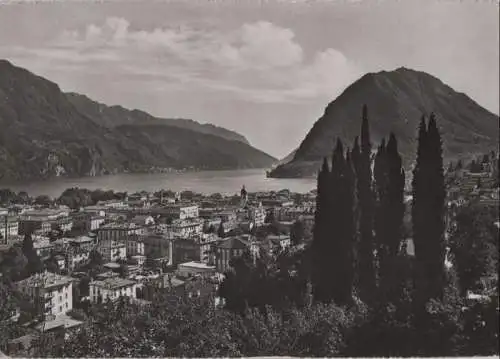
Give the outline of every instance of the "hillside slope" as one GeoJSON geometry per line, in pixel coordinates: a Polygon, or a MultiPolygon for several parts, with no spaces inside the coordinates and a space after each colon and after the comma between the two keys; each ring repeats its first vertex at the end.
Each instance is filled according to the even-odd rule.
{"type": "Polygon", "coordinates": [[[483,108],[466,95],[455,91],[435,77],[426,73],[404,68],[400,68],[393,71],[367,74],[351,85],[337,98],[327,106],[323,115],[313,126],[300,145],[292,160],[275,168],[270,175],[274,177],[299,177],[315,175],[322,157],[330,156],[335,138],[340,137],[348,146],[352,145],[353,138],[359,134],[361,119],[361,111],[363,104],[367,104],[373,145],[376,145],[392,131],[396,134],[405,163],[409,167],[414,159],[417,127],[422,115],[428,116],[432,111],[436,114],[443,139],[444,156],[446,160],[479,152],[498,146],[498,134],[499,117],[483,108]]]}
{"type": "MultiPolygon", "coordinates": [[[[222,169],[270,166],[276,159],[242,142],[166,124],[157,125],[156,134],[146,135],[150,130],[130,131],[120,125],[111,128],[103,125],[115,111],[101,105],[101,112],[84,111],[69,100],[67,94],[63,93],[57,85],[24,69],[14,66],[8,61],[0,59],[0,179],[28,179],[62,175],[75,176],[95,175],[133,171],[146,171],[168,168],[180,169],[191,168],[222,169]]],[[[123,116],[127,115],[127,110],[122,109],[123,116]]],[[[125,126],[142,126],[134,124],[125,126]]],[[[149,115],[142,113],[147,119],[149,115]]]]}
{"type": "Polygon", "coordinates": [[[94,101],[86,96],[75,93],[65,93],[68,99],[81,113],[85,114],[99,125],[110,128],[113,128],[121,125],[134,124],[159,124],[178,127],[181,128],[221,137],[225,139],[239,141],[249,145],[248,140],[242,135],[233,131],[211,124],[201,124],[193,120],[187,119],[179,119],[157,118],[143,111],[137,110],[130,110],[120,106],[110,106],[94,101]]]}

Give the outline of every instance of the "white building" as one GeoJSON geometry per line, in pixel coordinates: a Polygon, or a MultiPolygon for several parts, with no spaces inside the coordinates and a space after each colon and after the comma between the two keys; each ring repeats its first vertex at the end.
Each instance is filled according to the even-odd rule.
{"type": "Polygon", "coordinates": [[[163,208],[163,212],[169,217],[173,219],[185,220],[199,217],[199,208],[197,205],[187,204],[172,204],[174,205],[169,205],[163,208]]]}
{"type": "Polygon", "coordinates": [[[19,222],[17,218],[15,217],[10,217],[6,216],[2,218],[0,218],[0,234],[2,235],[4,239],[9,237],[18,235],[19,227],[19,222]]]}
{"type": "Polygon", "coordinates": [[[115,277],[102,280],[99,280],[90,282],[89,287],[90,300],[94,303],[105,302],[108,298],[111,300],[115,300],[122,296],[126,296],[135,299],[137,298],[136,292],[137,290],[137,282],[127,279],[115,277]]]}
{"type": "Polygon", "coordinates": [[[205,277],[209,277],[215,275],[216,271],[216,266],[210,266],[204,263],[191,261],[193,262],[181,263],[180,265],[179,263],[177,272],[179,276],[184,277],[189,277],[199,275],[205,277]]]}
{"type": "Polygon", "coordinates": [[[45,272],[40,274],[36,274],[28,278],[16,283],[19,290],[29,296],[34,301],[37,311],[46,315],[50,315],[51,314],[56,316],[64,314],[71,310],[73,307],[72,290],[72,278],[48,272],[45,272]]]}
{"type": "Polygon", "coordinates": [[[104,261],[109,262],[114,262],[120,260],[125,260],[127,255],[126,246],[126,242],[119,242],[115,240],[106,239],[98,242],[97,250],[101,255],[104,261]]]}
{"type": "Polygon", "coordinates": [[[283,250],[291,246],[291,239],[289,235],[269,235],[265,238],[270,241],[277,247],[278,247],[283,250]]]}
{"type": "Polygon", "coordinates": [[[144,227],[138,226],[134,223],[110,223],[102,226],[98,230],[98,241],[112,240],[116,241],[125,240],[128,236],[136,234],[142,234],[144,230],[144,227]]]}
{"type": "Polygon", "coordinates": [[[126,247],[126,253],[128,257],[139,255],[144,255],[145,253],[145,247],[143,239],[143,236],[133,235],[128,237],[125,241],[126,247]]]}
{"type": "Polygon", "coordinates": [[[198,218],[191,218],[193,219],[174,220],[172,224],[169,229],[176,235],[186,238],[196,235],[200,235],[203,231],[203,227],[204,221],[198,218]]]}
{"type": "Polygon", "coordinates": [[[33,243],[33,247],[39,257],[42,258],[47,257],[51,255],[55,248],[54,244],[50,242],[47,238],[41,237],[42,238],[38,238],[34,239],[33,243]]]}
{"type": "Polygon", "coordinates": [[[67,256],[66,259],[67,263],[66,265],[68,269],[73,270],[77,267],[84,264],[88,262],[90,258],[90,251],[86,251],[82,249],[73,248],[69,248],[67,252],[67,256]]]}
{"type": "Polygon", "coordinates": [[[264,225],[266,217],[266,210],[262,207],[261,203],[260,205],[255,207],[251,207],[248,211],[248,215],[250,220],[255,227],[259,227],[264,225]]]}

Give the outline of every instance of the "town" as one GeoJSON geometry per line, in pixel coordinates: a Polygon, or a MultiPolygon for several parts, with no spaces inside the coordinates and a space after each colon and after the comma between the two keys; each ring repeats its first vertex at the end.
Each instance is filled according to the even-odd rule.
{"type": "MultiPolygon", "coordinates": [[[[75,329],[82,323],[67,314],[92,303],[100,303],[126,296],[140,303],[147,303],[155,290],[164,289],[180,296],[198,296],[216,292],[223,273],[229,269],[231,260],[248,248],[255,254],[262,248],[271,251],[288,248],[294,243],[310,240],[314,216],[314,193],[299,195],[285,190],[275,193],[248,193],[243,185],[240,194],[230,197],[220,195],[202,196],[190,192],[178,193],[163,191],[156,193],[142,192],[128,195],[121,199],[104,200],[74,211],[67,206],[49,203],[29,205],[14,204],[0,210],[3,219],[0,225],[1,238],[0,262],[5,262],[16,246],[20,247],[27,236],[31,238],[34,250],[44,266],[44,271],[16,283],[20,291],[29,295],[35,305],[38,317],[43,316],[43,321],[35,324],[46,331],[75,329]],[[44,305],[38,305],[41,299],[44,305]]],[[[28,335],[9,341],[9,353],[29,346],[26,341],[35,336],[28,335]]]]}
{"type": "MultiPolygon", "coordinates": [[[[203,195],[188,191],[178,193],[162,190],[155,193],[140,192],[131,194],[75,189],[66,190],[59,199],[54,200],[41,196],[30,200],[26,194],[17,195],[7,190],[1,191],[4,208],[0,210],[3,219],[0,223],[0,262],[3,277],[10,276],[9,280],[16,280],[16,257],[30,246],[40,262],[41,270],[27,278],[15,282],[15,288],[31,301],[30,316],[23,312],[23,308],[13,308],[10,321],[22,321],[27,331],[22,336],[10,338],[3,349],[10,355],[32,355],[30,344],[40,331],[60,333],[77,330],[83,322],[77,313],[95,304],[115,301],[124,296],[141,305],[149,305],[158,291],[162,291],[173,297],[196,297],[215,295],[215,306],[224,306],[224,301],[216,295],[225,273],[231,269],[232,260],[248,251],[255,256],[264,251],[270,254],[295,248],[302,248],[311,242],[314,223],[316,191],[300,194],[284,190],[276,192],[250,192],[243,186],[239,194],[224,196],[220,194],[203,195]],[[82,194],[87,194],[87,201],[81,201],[82,194]]],[[[446,171],[448,214],[447,227],[453,226],[453,217],[460,207],[473,203],[477,206],[499,208],[498,175],[498,155],[493,152],[465,166],[461,162],[451,163],[446,171]]],[[[469,293],[469,299],[480,298],[497,285],[498,278],[486,278],[489,282],[480,293],[469,293]]],[[[405,219],[405,237],[408,255],[414,255],[409,221],[405,219]]],[[[405,196],[406,212],[410,210],[411,194],[408,190],[405,196]]]]}

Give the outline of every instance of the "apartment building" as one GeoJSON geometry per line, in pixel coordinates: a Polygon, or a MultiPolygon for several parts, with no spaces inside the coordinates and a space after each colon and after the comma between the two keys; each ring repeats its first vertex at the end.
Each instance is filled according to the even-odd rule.
{"type": "Polygon", "coordinates": [[[250,243],[248,240],[238,237],[232,237],[218,243],[215,248],[216,254],[216,267],[218,272],[222,273],[230,269],[230,259],[240,256],[250,247],[250,243]]]}
{"type": "Polygon", "coordinates": [[[169,227],[170,230],[177,235],[182,237],[187,238],[192,236],[201,234],[203,231],[203,225],[204,223],[202,219],[198,218],[192,218],[190,219],[174,220],[169,227]]]}
{"type": "Polygon", "coordinates": [[[98,229],[97,234],[99,242],[102,241],[112,240],[113,241],[124,241],[128,236],[133,235],[139,235],[144,233],[144,227],[138,226],[134,223],[115,223],[117,222],[103,225],[98,229]]]}
{"type": "Polygon", "coordinates": [[[266,214],[266,210],[260,204],[259,206],[251,207],[248,210],[248,215],[249,219],[253,226],[254,227],[259,227],[264,225],[265,224],[266,214]]]}
{"type": "Polygon", "coordinates": [[[105,222],[105,218],[104,213],[83,212],[79,212],[71,215],[73,222],[73,226],[79,228],[85,232],[95,231],[105,222]]]}
{"type": "Polygon", "coordinates": [[[177,274],[181,277],[191,277],[195,276],[208,277],[213,276],[216,272],[216,267],[208,265],[204,263],[193,261],[189,262],[181,263],[178,265],[177,274]]]}
{"type": "Polygon", "coordinates": [[[2,219],[2,217],[0,217],[0,236],[2,236],[4,240],[5,239],[9,237],[18,235],[19,229],[19,221],[17,217],[9,216],[5,215],[2,219]]]}
{"type": "Polygon", "coordinates": [[[162,208],[162,213],[167,217],[172,219],[183,220],[197,218],[199,217],[199,209],[198,205],[178,203],[179,204],[171,204],[166,206],[162,208]]]}
{"type": "Polygon", "coordinates": [[[46,238],[34,238],[33,243],[33,247],[39,257],[42,258],[48,257],[52,254],[55,249],[55,245],[52,243],[46,238]]]}
{"type": "Polygon", "coordinates": [[[126,248],[126,243],[123,241],[118,241],[111,239],[105,239],[98,242],[97,250],[101,255],[104,261],[109,262],[115,262],[119,260],[125,260],[127,255],[126,248]]]}
{"type": "Polygon", "coordinates": [[[145,246],[144,242],[143,237],[142,235],[130,235],[132,236],[128,236],[125,240],[127,256],[129,257],[134,256],[138,256],[136,255],[143,256],[145,253],[145,246]]]}
{"type": "Polygon", "coordinates": [[[104,302],[109,299],[113,301],[118,299],[123,296],[126,296],[135,299],[137,298],[137,282],[127,279],[117,277],[113,277],[102,280],[93,281],[89,283],[89,289],[90,299],[92,303],[100,303],[104,302]]]}
{"type": "Polygon", "coordinates": [[[171,237],[164,234],[155,233],[142,236],[142,240],[144,244],[144,254],[146,257],[155,259],[160,258],[170,258],[168,263],[172,263],[173,246],[173,242],[171,237]]]}
{"type": "Polygon", "coordinates": [[[48,234],[53,229],[53,225],[62,225],[63,228],[68,228],[70,222],[68,218],[69,214],[69,209],[63,208],[57,209],[48,209],[30,210],[22,212],[19,216],[19,234],[23,235],[27,233],[33,233],[35,230],[44,235],[48,234]]]}
{"type": "Polygon", "coordinates": [[[16,283],[18,289],[29,297],[35,304],[35,309],[39,314],[52,315],[58,316],[66,313],[73,308],[72,288],[73,282],[72,278],[48,272],[36,274],[26,279],[16,283]]]}

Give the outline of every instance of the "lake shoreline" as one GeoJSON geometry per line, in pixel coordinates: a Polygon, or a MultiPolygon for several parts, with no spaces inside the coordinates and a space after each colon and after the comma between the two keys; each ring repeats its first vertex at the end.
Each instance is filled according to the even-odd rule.
{"type": "Polygon", "coordinates": [[[188,190],[209,195],[214,193],[229,194],[238,193],[244,184],[250,191],[277,191],[283,189],[289,189],[294,192],[307,193],[316,187],[316,180],[312,178],[279,179],[266,177],[266,168],[258,169],[222,170],[173,172],[163,173],[123,173],[94,176],[74,177],[59,176],[37,180],[15,181],[0,181],[0,188],[9,189],[16,192],[25,191],[31,196],[42,195],[48,195],[52,197],[58,197],[65,189],[75,187],[93,190],[100,189],[104,190],[125,191],[131,193],[143,190],[148,191],[156,191],[162,189],[176,191],[188,190]]]}

